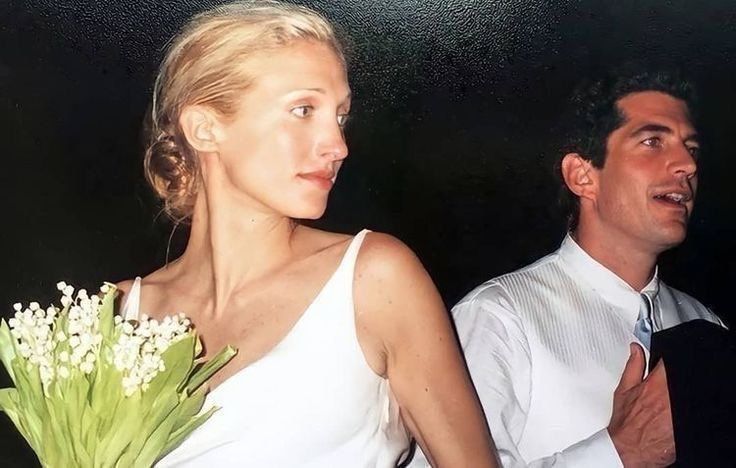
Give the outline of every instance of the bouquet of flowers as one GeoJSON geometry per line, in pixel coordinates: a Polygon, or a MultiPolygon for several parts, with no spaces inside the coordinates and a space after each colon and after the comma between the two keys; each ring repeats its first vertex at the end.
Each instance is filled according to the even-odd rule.
{"type": "Polygon", "coordinates": [[[0,389],[0,406],[33,449],[44,467],[149,467],[178,445],[195,429],[206,421],[217,408],[202,410],[207,389],[204,382],[235,355],[235,348],[227,347],[206,363],[197,358],[203,349],[187,318],[181,314],[158,321],[143,316],[137,321],[127,321],[114,314],[115,285],[103,284],[99,294],[89,295],[82,288],[74,296],[74,288],[62,282],[56,286],[62,293],[61,308],[52,305],[44,309],[35,301],[24,308],[21,304],[14,304],[15,314],[8,322],[0,321],[0,359],[16,387],[0,389]]]}

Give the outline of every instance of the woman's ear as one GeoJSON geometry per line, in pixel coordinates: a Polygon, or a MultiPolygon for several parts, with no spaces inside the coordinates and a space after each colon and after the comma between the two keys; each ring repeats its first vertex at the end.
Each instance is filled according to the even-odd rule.
{"type": "Polygon", "coordinates": [[[584,158],[578,153],[568,153],[563,158],[561,162],[561,172],[565,183],[570,191],[580,198],[586,198],[590,199],[594,198],[597,191],[597,171],[590,161],[584,158]]]}
{"type": "Polygon", "coordinates": [[[217,152],[218,148],[218,141],[217,137],[218,133],[219,121],[211,110],[202,106],[187,106],[182,111],[179,120],[180,125],[189,145],[197,152],[217,152]]]}

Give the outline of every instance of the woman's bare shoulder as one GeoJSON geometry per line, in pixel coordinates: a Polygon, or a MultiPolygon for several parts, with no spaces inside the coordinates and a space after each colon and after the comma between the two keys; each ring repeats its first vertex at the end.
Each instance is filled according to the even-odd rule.
{"type": "Polygon", "coordinates": [[[390,280],[402,278],[406,279],[425,274],[425,270],[416,254],[404,242],[389,234],[378,232],[370,232],[366,236],[359,254],[356,269],[357,275],[368,274],[376,279],[390,280]]]}
{"type": "Polygon", "coordinates": [[[399,316],[409,317],[426,312],[429,308],[444,309],[441,299],[431,278],[417,256],[404,242],[388,234],[371,232],[367,235],[359,253],[356,264],[354,286],[356,307],[363,311],[370,311],[374,317],[399,316]],[[422,307],[413,307],[420,303],[422,307]]]}
{"type": "MultiPolygon", "coordinates": [[[[163,285],[168,281],[167,276],[169,276],[166,266],[164,266],[140,278],[141,288],[145,288],[148,290],[155,289],[159,286],[163,285]]],[[[123,303],[125,299],[130,292],[138,277],[134,278],[118,281],[115,285],[119,293],[117,299],[123,303]]]]}
{"type": "MultiPolygon", "coordinates": [[[[414,340],[418,322],[422,324],[421,333],[446,335],[447,321],[447,313],[441,298],[432,280],[417,256],[405,243],[393,236],[381,233],[369,233],[366,237],[359,253],[356,265],[354,284],[354,302],[356,310],[356,316],[360,324],[364,341],[381,344],[374,347],[384,354],[391,354],[414,340]]],[[[374,370],[384,369],[379,365],[375,365],[374,370]]]]}
{"type": "Polygon", "coordinates": [[[128,294],[132,288],[135,281],[135,279],[126,279],[115,283],[116,288],[120,293],[120,294],[124,296],[128,294]]]}

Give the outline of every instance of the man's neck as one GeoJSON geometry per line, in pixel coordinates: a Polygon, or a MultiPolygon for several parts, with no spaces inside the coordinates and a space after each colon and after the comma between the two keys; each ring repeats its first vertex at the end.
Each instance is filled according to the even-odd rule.
{"type": "Polygon", "coordinates": [[[641,291],[649,282],[653,276],[655,270],[658,254],[639,247],[635,242],[628,242],[613,238],[615,236],[607,236],[591,230],[587,230],[581,225],[571,234],[581,248],[594,259],[622,279],[630,286],[637,291],[641,291]]]}

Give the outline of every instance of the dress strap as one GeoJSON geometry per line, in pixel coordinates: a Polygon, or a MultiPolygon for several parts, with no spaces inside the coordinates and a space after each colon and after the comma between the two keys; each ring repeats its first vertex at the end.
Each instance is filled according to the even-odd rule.
{"type": "Polygon", "coordinates": [[[124,320],[138,320],[140,312],[141,279],[141,277],[136,277],[132,286],[126,297],[125,302],[121,310],[121,315],[124,320]]]}
{"type": "MultiPolygon", "coordinates": [[[[341,262],[341,266],[344,265],[350,270],[354,270],[356,259],[361,246],[367,233],[372,232],[368,229],[364,229],[355,235],[347,249],[341,262]]],[[[352,280],[352,274],[351,276],[351,282],[352,280]]]]}
{"type": "MultiPolygon", "coordinates": [[[[125,301],[120,314],[124,320],[138,320],[140,313],[141,277],[136,277],[130,290],[126,296],[125,301]]],[[[360,248],[367,233],[372,232],[367,229],[363,229],[353,238],[341,261],[341,265],[346,265],[350,270],[354,269],[354,265],[360,248]]]]}

